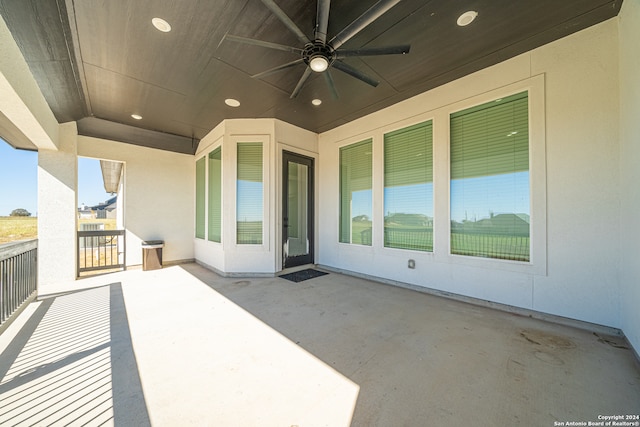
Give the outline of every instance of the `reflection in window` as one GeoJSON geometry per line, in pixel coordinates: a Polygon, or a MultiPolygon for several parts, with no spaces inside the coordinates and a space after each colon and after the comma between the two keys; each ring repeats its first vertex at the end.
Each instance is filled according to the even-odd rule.
{"type": "Polygon", "coordinates": [[[432,124],[430,121],[389,133],[384,135],[384,247],[427,251],[433,251],[433,199],[432,124]]]}
{"type": "Polygon", "coordinates": [[[372,239],[371,219],[372,215],[372,140],[370,139],[340,149],[340,209],[339,242],[366,245],[371,245],[372,239]]]}
{"type": "Polygon", "coordinates": [[[209,194],[208,219],[209,223],[208,234],[208,240],[216,242],[221,242],[222,208],[222,173],[221,150],[220,147],[209,154],[209,194]]]}
{"type": "Polygon", "coordinates": [[[248,142],[237,144],[237,244],[263,244],[263,157],[262,142],[248,142]]]}
{"type": "Polygon", "coordinates": [[[451,207],[451,253],[463,255],[523,261],[530,261],[529,145],[528,128],[528,96],[525,92],[451,114],[451,207]]]}

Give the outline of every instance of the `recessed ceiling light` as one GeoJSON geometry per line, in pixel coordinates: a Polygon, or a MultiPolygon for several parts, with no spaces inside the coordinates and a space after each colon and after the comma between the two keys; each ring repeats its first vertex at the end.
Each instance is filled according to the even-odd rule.
{"type": "Polygon", "coordinates": [[[171,31],[171,26],[168,22],[161,18],[156,17],[152,19],[152,23],[156,29],[157,29],[162,32],[167,32],[171,31]]]}
{"type": "Polygon", "coordinates": [[[133,119],[140,120],[142,119],[142,116],[138,114],[131,114],[131,116],[133,119]]]}
{"type": "Polygon", "coordinates": [[[475,11],[468,11],[464,13],[457,19],[457,25],[460,26],[466,26],[472,23],[478,15],[479,14],[475,11]]]}
{"type": "Polygon", "coordinates": [[[231,107],[238,107],[240,106],[240,102],[239,101],[235,99],[229,98],[230,99],[225,99],[225,104],[231,107]]]}
{"type": "Polygon", "coordinates": [[[322,100],[318,99],[314,99],[310,102],[315,106],[318,106],[322,104],[322,100]]]}

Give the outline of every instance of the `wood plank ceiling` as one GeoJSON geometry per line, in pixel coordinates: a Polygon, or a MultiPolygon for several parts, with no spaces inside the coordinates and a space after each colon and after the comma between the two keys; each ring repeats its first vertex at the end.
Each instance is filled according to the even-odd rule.
{"type": "MultiPolygon", "coordinates": [[[[108,0],[0,0],[0,13],[12,33],[46,99],[59,122],[77,121],[80,134],[110,139],[184,153],[195,153],[198,141],[225,118],[276,118],[315,132],[323,132],[387,106],[616,16],[623,0],[403,0],[347,42],[345,48],[378,47],[410,43],[412,49],[408,55],[348,58],[343,61],[381,82],[374,88],[337,70],[331,70],[339,98],[334,100],[324,78],[314,72],[295,99],[289,98],[305,68],[304,63],[260,79],[250,76],[299,58],[296,54],[225,40],[225,33],[302,48],[297,37],[258,0],[156,0],[150,1],[108,0]],[[455,25],[459,15],[468,10],[478,11],[478,18],[466,28],[455,25]],[[156,30],[150,22],[155,16],[165,19],[173,28],[168,34],[156,30]],[[223,102],[229,97],[241,101],[241,107],[231,108],[223,102]],[[315,98],[323,100],[319,107],[310,103],[315,98]],[[141,114],[142,120],[132,119],[131,114],[141,114]]],[[[332,0],[327,34],[331,38],[377,1],[332,0]]],[[[275,0],[277,4],[311,40],[316,14],[316,0],[275,0]]]]}

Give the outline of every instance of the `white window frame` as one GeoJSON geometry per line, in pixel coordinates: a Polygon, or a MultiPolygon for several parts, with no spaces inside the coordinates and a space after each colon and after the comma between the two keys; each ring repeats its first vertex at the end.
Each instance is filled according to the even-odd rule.
{"type": "MultiPolygon", "coordinates": [[[[234,178],[233,184],[233,202],[230,207],[231,211],[232,224],[230,230],[231,236],[227,236],[227,240],[230,240],[237,251],[262,252],[268,251],[270,247],[271,213],[270,188],[271,184],[270,178],[271,168],[271,160],[270,151],[271,147],[269,135],[257,134],[255,135],[234,135],[229,138],[232,144],[233,154],[232,162],[228,165],[231,169],[230,172],[234,178]],[[262,244],[238,244],[237,239],[237,154],[238,144],[246,143],[257,142],[262,143],[262,158],[263,166],[262,170],[263,178],[263,209],[262,244]]],[[[223,233],[226,231],[223,226],[223,233]]]]}
{"type": "Polygon", "coordinates": [[[543,275],[547,274],[546,172],[546,158],[544,76],[541,75],[451,104],[439,112],[434,123],[434,140],[445,140],[447,144],[440,144],[437,156],[434,150],[434,170],[438,167],[438,176],[447,178],[438,180],[439,184],[434,193],[437,201],[434,216],[447,218],[447,222],[437,221],[439,226],[434,239],[434,252],[438,261],[456,264],[543,275]],[[451,217],[450,212],[451,183],[450,166],[450,114],[517,93],[528,91],[529,121],[529,149],[530,229],[530,261],[526,262],[467,256],[451,254],[450,249],[451,217]]]}

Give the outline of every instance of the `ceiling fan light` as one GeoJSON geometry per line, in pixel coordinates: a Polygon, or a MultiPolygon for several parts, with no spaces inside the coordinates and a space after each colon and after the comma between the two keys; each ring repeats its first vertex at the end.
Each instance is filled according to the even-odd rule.
{"type": "Polygon", "coordinates": [[[322,72],[328,69],[329,63],[327,59],[325,57],[321,56],[317,56],[315,57],[314,57],[310,60],[309,65],[312,70],[316,72],[322,72]]]}

